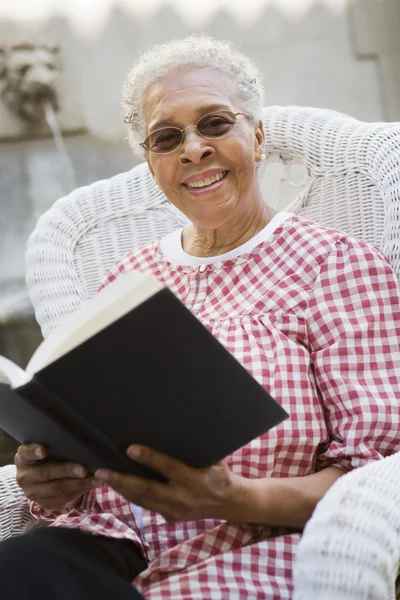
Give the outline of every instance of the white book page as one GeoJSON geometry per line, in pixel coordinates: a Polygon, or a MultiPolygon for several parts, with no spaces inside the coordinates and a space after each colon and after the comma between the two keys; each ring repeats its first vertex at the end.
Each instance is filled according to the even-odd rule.
{"type": "Polygon", "coordinates": [[[70,316],[51,334],[41,344],[33,355],[26,368],[27,375],[31,378],[33,374],[94,335],[111,323],[126,314],[133,308],[165,287],[151,275],[137,271],[133,271],[120,276],[113,282],[109,284],[99,293],[84,304],[77,312],[70,316]]]}
{"type": "Polygon", "coordinates": [[[31,378],[26,374],[24,370],[17,365],[12,361],[0,355],[0,383],[8,383],[13,388],[17,387],[21,385],[31,378]]]}

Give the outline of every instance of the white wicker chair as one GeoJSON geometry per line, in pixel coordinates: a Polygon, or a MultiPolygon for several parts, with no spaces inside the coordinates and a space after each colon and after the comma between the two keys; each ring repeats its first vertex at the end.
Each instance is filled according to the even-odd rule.
{"type": "Polygon", "coordinates": [[[345,475],[335,483],[318,505],[304,531],[302,539],[298,547],[297,558],[294,568],[294,600],[395,600],[395,585],[400,558],[400,452],[392,456],[370,464],[345,475]]]}
{"type": "Polygon", "coordinates": [[[187,223],[187,219],[167,201],[164,195],[155,185],[146,164],[142,163],[129,171],[78,189],[58,201],[40,218],[34,231],[30,237],[26,254],[27,284],[37,320],[45,338],[68,315],[76,311],[83,302],[95,294],[107,269],[116,259],[135,247],[142,245],[187,223]]]}
{"type": "MultiPolygon", "coordinates": [[[[270,160],[278,160],[287,166],[302,161],[308,171],[308,184],[289,209],[324,224],[333,226],[379,247],[388,258],[396,272],[400,277],[400,126],[396,124],[367,124],[333,111],[298,107],[272,107],[265,110],[266,152],[270,160]]],[[[126,251],[184,224],[187,219],[170,205],[154,185],[146,165],[141,165],[128,172],[77,190],[57,202],[39,221],[28,243],[27,258],[27,282],[37,319],[45,336],[86,299],[94,294],[108,266],[126,251]]],[[[344,476],[328,493],[320,504],[305,531],[295,567],[295,600],[369,598],[373,599],[394,598],[394,582],[400,551],[400,509],[396,507],[397,493],[393,478],[399,476],[400,462],[394,456],[344,476]],[[373,543],[379,554],[379,560],[373,560],[373,543]],[[392,541],[393,552],[384,552],[392,541]],[[356,536],[367,541],[354,542],[356,536]],[[379,502],[378,489],[384,501],[379,502]],[[327,535],[321,536],[321,527],[327,535]]],[[[15,484],[13,467],[0,470],[0,527],[0,539],[23,532],[29,520],[24,497],[15,484]]]]}

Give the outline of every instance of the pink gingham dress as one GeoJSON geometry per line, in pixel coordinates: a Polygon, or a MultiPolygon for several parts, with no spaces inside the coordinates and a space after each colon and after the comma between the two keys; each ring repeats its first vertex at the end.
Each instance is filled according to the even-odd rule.
{"type": "MultiPolygon", "coordinates": [[[[108,283],[131,268],[151,272],[177,295],[216,337],[288,411],[290,418],[269,432],[232,454],[228,460],[233,471],[250,478],[305,476],[331,464],[349,470],[400,450],[400,305],[396,279],[386,260],[379,251],[342,233],[292,215],[279,213],[264,230],[244,246],[226,255],[209,259],[195,259],[185,254],[180,245],[180,232],[129,253],[112,267],[105,278],[108,283]]],[[[292,565],[300,533],[262,525],[236,524],[214,519],[169,524],[159,515],[133,506],[105,485],[87,494],[79,507],[66,515],[44,514],[36,504],[32,506],[33,515],[45,518],[56,518],[55,526],[78,528],[97,534],[119,538],[129,538],[140,545],[150,562],[149,567],[134,580],[135,587],[149,600],[197,600],[290,599],[292,594],[292,565]]]]}

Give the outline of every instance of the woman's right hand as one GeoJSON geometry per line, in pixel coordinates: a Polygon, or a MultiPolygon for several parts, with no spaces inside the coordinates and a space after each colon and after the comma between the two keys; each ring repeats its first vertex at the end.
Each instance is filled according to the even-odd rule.
{"type": "Polygon", "coordinates": [[[46,450],[43,446],[36,444],[19,445],[14,461],[17,469],[16,479],[18,484],[24,492],[27,498],[35,502],[43,509],[50,512],[67,512],[73,509],[79,502],[82,496],[93,488],[102,484],[89,475],[84,467],[66,462],[46,460],[46,450]]]}

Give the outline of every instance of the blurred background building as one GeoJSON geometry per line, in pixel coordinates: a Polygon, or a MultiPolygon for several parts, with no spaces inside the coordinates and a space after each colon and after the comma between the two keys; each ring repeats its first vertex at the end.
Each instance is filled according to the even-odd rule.
{"type": "MultiPolygon", "coordinates": [[[[0,353],[24,366],[41,338],[34,320],[24,282],[24,256],[26,241],[38,218],[53,202],[74,188],[128,169],[137,163],[128,147],[121,103],[122,82],[134,59],[153,45],[200,31],[221,39],[228,39],[251,57],[264,73],[267,104],[299,104],[335,109],[365,121],[400,120],[400,0],[45,0],[0,0],[0,353]],[[9,75],[13,68],[23,77],[24,65],[15,67],[12,48],[23,50],[28,61],[39,62],[50,78],[57,72],[58,107],[46,114],[41,126],[32,125],[33,116],[16,114],[9,75]],[[36,54],[35,48],[46,45],[48,54],[36,54]]],[[[266,200],[271,192],[275,173],[264,182],[266,200]]]]}

